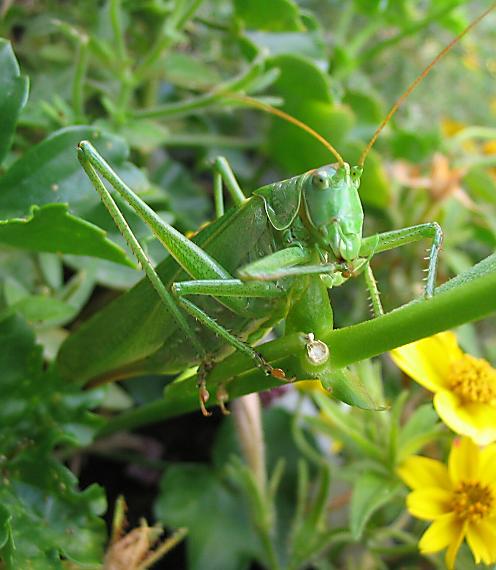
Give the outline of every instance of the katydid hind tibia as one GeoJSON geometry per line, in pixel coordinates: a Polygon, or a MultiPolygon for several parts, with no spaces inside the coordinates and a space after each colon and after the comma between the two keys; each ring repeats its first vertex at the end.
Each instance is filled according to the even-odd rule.
{"type": "Polygon", "coordinates": [[[319,334],[334,327],[328,289],[339,285],[350,277],[363,272],[376,316],[383,312],[369,262],[374,254],[425,238],[432,238],[425,293],[428,298],[434,291],[437,258],[442,238],[440,227],[434,222],[362,238],[363,212],[358,192],[363,163],[351,168],[336,154],[338,162],[256,190],[251,198],[245,199],[225,159],[216,160],[214,187],[217,213],[223,213],[222,181],[236,205],[190,240],[162,220],[124,184],[91,145],[83,140],[78,150],[82,165],[148,277],[84,324],[66,340],[59,353],[58,364],[64,375],[77,381],[97,383],[150,373],[174,374],[199,364],[200,400],[203,410],[208,397],[205,380],[212,365],[234,350],[244,352],[263,371],[283,380],[317,378],[338,397],[351,404],[367,407],[375,407],[356,379],[332,368],[332,357],[318,341],[319,334]],[[171,255],[154,270],[100,178],[104,178],[140,215],[171,255]],[[285,333],[300,332],[306,340],[290,366],[283,371],[265,360],[252,346],[282,318],[285,322],[285,333]],[[109,343],[105,345],[93,343],[94,331],[108,330],[109,343]]]}

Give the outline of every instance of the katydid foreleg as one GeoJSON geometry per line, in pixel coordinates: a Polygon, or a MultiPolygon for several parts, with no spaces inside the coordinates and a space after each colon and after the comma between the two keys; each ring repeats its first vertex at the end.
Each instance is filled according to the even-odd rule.
{"type": "Polygon", "coordinates": [[[380,294],[375,277],[368,261],[364,271],[364,276],[366,285],[369,292],[369,296],[371,309],[374,316],[376,317],[380,316],[384,314],[384,312],[380,298],[380,294]]]}
{"type": "Polygon", "coordinates": [[[363,239],[360,250],[360,256],[366,257],[373,254],[393,249],[428,238],[432,239],[432,245],[428,257],[429,262],[425,290],[426,299],[432,297],[434,290],[436,277],[438,257],[442,243],[443,235],[441,227],[435,222],[430,222],[383,233],[363,239]]]}

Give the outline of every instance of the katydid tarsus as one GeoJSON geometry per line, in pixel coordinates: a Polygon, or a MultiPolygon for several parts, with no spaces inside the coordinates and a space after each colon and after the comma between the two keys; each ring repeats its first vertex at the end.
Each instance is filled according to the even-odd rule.
{"type": "MultiPolygon", "coordinates": [[[[68,374],[78,366],[71,345],[83,348],[86,372],[79,375],[81,380],[95,383],[151,372],[177,373],[192,365],[199,365],[199,398],[202,411],[207,416],[206,404],[209,397],[206,382],[210,368],[233,349],[245,353],[259,368],[283,381],[293,380],[288,373],[268,363],[252,345],[276,323],[285,318],[285,332],[300,332],[306,335],[305,355],[300,355],[306,377],[322,377],[322,367],[329,355],[328,347],[318,340],[320,333],[333,327],[332,310],[327,289],[340,285],[350,277],[363,273],[376,317],[383,311],[369,261],[375,254],[427,238],[432,239],[424,296],[431,297],[434,291],[438,255],[443,234],[436,221],[362,238],[363,211],[358,191],[365,159],[378,135],[407,96],[454,44],[492,9],[493,5],[441,51],[397,101],[368,144],[357,166],[350,167],[330,144],[324,141],[338,162],[255,190],[250,198],[245,197],[225,159],[216,159],[214,166],[214,196],[217,219],[191,241],[165,222],[128,187],[88,142],[82,141],[78,148],[80,162],[147,276],[155,291],[146,290],[152,307],[160,314],[143,316],[149,320],[146,341],[144,329],[136,326],[121,331],[122,351],[119,355],[119,337],[114,352],[108,351],[101,359],[98,347],[91,347],[92,330],[104,323],[98,316],[82,326],[62,347],[59,362],[68,374]],[[155,271],[100,177],[104,178],[147,224],[171,256],[155,271]],[[223,184],[229,192],[235,207],[224,214],[223,184]]],[[[233,97],[299,125],[297,120],[261,102],[242,96],[233,97]]],[[[102,319],[125,319],[118,301],[102,319]]],[[[304,126],[314,136],[322,140],[318,134],[304,126]]],[[[332,386],[332,371],[326,383],[332,386]]],[[[223,404],[220,394],[216,400],[223,404]]]]}

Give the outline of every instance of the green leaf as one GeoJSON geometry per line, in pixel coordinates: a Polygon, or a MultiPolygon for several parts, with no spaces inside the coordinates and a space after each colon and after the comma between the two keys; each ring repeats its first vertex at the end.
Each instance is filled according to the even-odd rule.
{"type": "Polygon", "coordinates": [[[381,410],[385,409],[385,404],[374,400],[357,374],[345,368],[327,372],[319,376],[324,389],[328,390],[333,397],[352,406],[370,410],[381,410]]]}
{"type": "MultiPolygon", "coordinates": [[[[152,120],[144,119],[138,119],[136,120],[130,120],[120,129],[119,133],[131,147],[147,153],[151,152],[156,148],[164,144],[168,139],[170,135],[169,129],[165,126],[152,120]]],[[[111,122],[109,121],[108,127],[111,128],[111,122]]]]}
{"type": "Polygon", "coordinates": [[[9,511],[5,506],[0,504],[0,550],[6,546],[7,541],[11,540],[11,520],[12,518],[9,511]]]}
{"type": "Polygon", "coordinates": [[[376,93],[350,89],[346,93],[342,101],[349,106],[353,111],[360,125],[366,125],[371,124],[374,126],[378,125],[384,117],[384,108],[383,103],[379,96],[376,93]]]}
{"type": "Polygon", "coordinates": [[[221,78],[218,72],[213,68],[194,56],[183,52],[177,52],[168,54],[163,63],[163,69],[165,74],[170,82],[178,86],[190,89],[208,89],[220,82],[221,78]]]}
{"type": "Polygon", "coordinates": [[[302,16],[302,20],[305,27],[305,31],[280,31],[274,32],[257,30],[249,31],[242,37],[256,46],[256,51],[263,50],[272,56],[287,54],[293,54],[305,57],[323,66],[327,63],[327,52],[322,27],[319,19],[307,12],[302,16]]]}
{"type": "Polygon", "coordinates": [[[66,204],[48,204],[40,208],[36,206],[32,207],[30,214],[27,218],[20,219],[16,218],[0,222],[0,242],[12,246],[35,251],[84,255],[105,259],[133,267],[133,264],[122,249],[106,237],[106,232],[90,222],[72,215],[68,211],[66,204]]]}
{"type": "Polygon", "coordinates": [[[481,167],[472,167],[463,178],[463,186],[468,188],[472,197],[479,199],[491,204],[496,204],[496,182],[493,175],[486,169],[481,167]]]}
{"type": "Polygon", "coordinates": [[[362,536],[366,525],[372,514],[395,497],[401,487],[401,484],[373,473],[363,473],[355,482],[351,501],[350,514],[350,529],[354,540],[359,540],[362,536]]]}
{"type": "Polygon", "coordinates": [[[124,252],[117,246],[104,238],[104,234],[95,226],[73,216],[84,217],[90,214],[99,203],[99,198],[79,164],[76,155],[77,144],[84,139],[92,141],[125,179],[136,179],[138,170],[126,161],[129,149],[122,139],[102,132],[92,127],[79,126],[66,128],[56,132],[40,143],[31,147],[0,179],[0,220],[8,221],[14,219],[14,227],[8,225],[4,229],[5,241],[21,247],[31,247],[36,239],[33,249],[40,251],[58,251],[98,257],[129,265],[124,252]],[[38,212],[38,218],[33,218],[32,206],[44,206],[55,203],[59,206],[38,212]],[[68,203],[71,215],[64,213],[63,203],[68,203]],[[25,226],[19,225],[19,218],[33,223],[25,226]],[[46,229],[56,218],[56,222],[47,235],[46,229]],[[42,236],[34,235],[39,231],[44,231],[42,236]]]}
{"type": "Polygon", "coordinates": [[[211,202],[206,195],[204,190],[193,178],[190,172],[179,162],[169,158],[163,162],[159,169],[154,174],[153,181],[165,189],[170,206],[171,211],[173,211],[176,219],[176,225],[184,231],[191,230],[195,230],[203,223],[208,220],[211,213],[211,202]]]}
{"type": "MultiPolygon", "coordinates": [[[[282,109],[316,130],[335,147],[339,147],[355,121],[353,115],[348,107],[335,105],[332,101],[328,77],[311,61],[295,55],[282,55],[269,59],[270,67],[279,69],[280,75],[273,85],[274,92],[283,98],[284,102],[282,109]],[[301,97],[300,90],[303,83],[306,87],[307,97],[301,97]]],[[[336,162],[336,158],[320,143],[303,130],[278,118],[273,118],[268,139],[268,149],[273,158],[289,173],[296,174],[321,165],[336,162]]]]}
{"type": "Polygon", "coordinates": [[[83,392],[68,387],[55,373],[54,369],[44,370],[40,347],[35,345],[33,332],[20,317],[12,315],[0,321],[0,370],[0,390],[2,394],[2,413],[0,417],[0,462],[3,480],[0,490],[0,556],[7,570],[30,568],[37,570],[62,569],[62,558],[82,564],[96,564],[101,562],[103,543],[105,539],[105,525],[100,516],[105,508],[105,500],[102,490],[94,485],[80,492],[74,475],[52,455],[53,448],[63,443],[85,445],[91,442],[95,429],[102,423],[87,410],[97,405],[102,399],[102,391],[83,392]]]}
{"type": "Polygon", "coordinates": [[[401,428],[398,439],[396,454],[396,460],[398,463],[408,456],[417,452],[432,439],[435,439],[439,432],[442,428],[442,424],[438,421],[438,417],[431,403],[420,406],[416,409],[409,418],[406,424],[401,428]]]}
{"type": "Polygon", "coordinates": [[[31,322],[36,322],[55,319],[62,319],[73,314],[75,312],[72,306],[55,298],[39,295],[29,295],[24,297],[9,308],[15,310],[27,320],[31,322]]]}
{"type": "Polygon", "coordinates": [[[440,132],[436,130],[411,131],[405,130],[399,130],[394,133],[391,142],[391,148],[395,158],[403,158],[414,163],[420,162],[429,158],[435,151],[439,149],[441,142],[440,132]]]}
{"type": "Polygon", "coordinates": [[[301,31],[305,29],[299,13],[298,5],[292,0],[272,0],[268,2],[265,0],[234,0],[234,6],[237,17],[241,19],[246,27],[269,31],[301,31]]]}
{"type": "Polygon", "coordinates": [[[79,163],[76,151],[78,143],[82,140],[89,140],[114,167],[128,167],[126,161],[129,151],[127,146],[121,138],[105,133],[96,128],[85,126],[77,126],[65,128],[55,132],[38,144],[33,146],[18,160],[10,168],[0,179],[0,219],[21,218],[29,214],[32,205],[40,206],[52,203],[68,203],[71,213],[82,216],[100,202],[98,196],[91,185],[79,163]]]}
{"type": "Polygon", "coordinates": [[[29,85],[28,78],[20,75],[20,69],[10,44],[7,40],[0,39],[0,165],[11,146],[19,114],[27,101],[29,85]]]}
{"type": "Polygon", "coordinates": [[[208,466],[191,464],[173,465],[167,469],[161,482],[161,494],[155,508],[155,514],[162,523],[174,527],[183,526],[188,528],[187,548],[188,558],[188,569],[193,570],[216,570],[220,568],[244,569],[257,552],[257,541],[248,519],[247,509],[240,500],[239,493],[226,482],[221,475],[208,466]],[[215,522],[207,523],[205,517],[209,517],[211,513],[215,513],[215,522]]]}

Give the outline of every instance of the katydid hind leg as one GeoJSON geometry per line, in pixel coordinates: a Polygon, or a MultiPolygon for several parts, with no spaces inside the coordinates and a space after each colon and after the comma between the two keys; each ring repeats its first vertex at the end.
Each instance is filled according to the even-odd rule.
{"type": "MultiPolygon", "coordinates": [[[[209,371],[213,366],[213,361],[189,324],[178,305],[182,304],[185,309],[196,318],[198,317],[182,303],[178,303],[162,282],[155,269],[145,253],[111,195],[101,180],[91,161],[87,160],[83,148],[80,148],[79,157],[82,166],[117,226],[144,270],[148,278],[162,301],[171,313],[177,322],[179,329],[191,342],[202,359],[198,374],[198,383],[200,407],[204,415],[210,415],[205,407],[210,395],[206,388],[206,378],[209,371]]],[[[112,178],[113,173],[109,167],[110,172],[105,171],[107,179],[112,178]]],[[[206,322],[214,321],[207,316],[206,322]]]]}
{"type": "MultiPolygon", "coordinates": [[[[84,141],[79,144],[80,155],[83,162],[89,165],[109,182],[114,189],[120,194],[150,228],[152,232],[182,268],[194,279],[228,279],[233,278],[218,262],[197,245],[165,221],[130,189],[117,175],[103,158],[89,142],[84,141]]],[[[226,306],[235,312],[243,309],[243,303],[233,297],[225,301],[226,306]]]]}
{"type": "Polygon", "coordinates": [[[251,359],[257,367],[264,371],[265,373],[283,381],[292,381],[292,378],[287,378],[284,371],[274,367],[264,359],[264,357],[251,346],[240,339],[229,331],[197,305],[184,297],[178,296],[177,299],[182,308],[186,311],[204,326],[223,339],[231,346],[251,359]]]}
{"type": "Polygon", "coordinates": [[[82,166],[95,189],[101,197],[102,202],[108,211],[148,278],[151,284],[159,296],[161,300],[175,320],[179,328],[190,341],[197,351],[200,356],[204,356],[205,350],[202,344],[194,331],[179,308],[172,295],[167,289],[156,272],[154,267],[135,236],[119,208],[109,192],[106,188],[93,167],[85,158],[81,151],[78,155],[82,166]]]}

